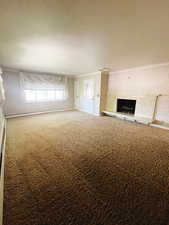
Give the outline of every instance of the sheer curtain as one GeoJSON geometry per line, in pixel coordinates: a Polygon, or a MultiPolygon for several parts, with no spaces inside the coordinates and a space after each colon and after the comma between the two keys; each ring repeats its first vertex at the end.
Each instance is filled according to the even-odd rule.
{"type": "Polygon", "coordinates": [[[65,100],[68,96],[68,91],[67,78],[66,76],[52,75],[43,75],[24,72],[21,72],[20,75],[21,84],[25,94],[25,100],[29,102],[49,101],[65,100]]]}

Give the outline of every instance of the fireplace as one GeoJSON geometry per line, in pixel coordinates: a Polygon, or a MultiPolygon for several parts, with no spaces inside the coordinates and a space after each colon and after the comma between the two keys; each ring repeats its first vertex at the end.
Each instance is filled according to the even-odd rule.
{"type": "Polygon", "coordinates": [[[117,112],[132,114],[134,115],[135,113],[136,100],[124,99],[117,99],[117,112]]]}

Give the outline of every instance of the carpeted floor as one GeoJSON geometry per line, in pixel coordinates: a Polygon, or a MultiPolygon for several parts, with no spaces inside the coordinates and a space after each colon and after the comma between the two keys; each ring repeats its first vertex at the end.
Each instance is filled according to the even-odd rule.
{"type": "Polygon", "coordinates": [[[4,220],[4,225],[167,225],[169,218],[169,131],[120,120],[109,117],[97,117],[83,113],[77,112],[64,112],[60,113],[55,113],[9,119],[7,123],[7,139],[5,181],[4,220]]]}

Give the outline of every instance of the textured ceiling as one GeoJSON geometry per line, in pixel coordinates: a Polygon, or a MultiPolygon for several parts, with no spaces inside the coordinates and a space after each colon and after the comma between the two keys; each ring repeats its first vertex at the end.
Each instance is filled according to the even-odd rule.
{"type": "Polygon", "coordinates": [[[103,67],[108,67],[114,70],[164,62],[169,61],[169,15],[168,11],[169,7],[169,0],[163,0],[158,1],[150,0],[89,0],[0,0],[0,65],[16,68],[46,72],[73,74],[78,74],[94,72],[103,67]]]}

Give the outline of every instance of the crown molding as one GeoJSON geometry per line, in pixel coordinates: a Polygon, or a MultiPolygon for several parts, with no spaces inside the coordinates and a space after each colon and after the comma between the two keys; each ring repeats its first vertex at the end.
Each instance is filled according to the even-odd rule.
{"type": "Polygon", "coordinates": [[[98,70],[102,72],[105,73],[103,72],[107,73],[112,71],[112,69],[107,67],[104,67],[98,70]]]}
{"type": "Polygon", "coordinates": [[[19,73],[21,71],[18,69],[10,68],[6,67],[2,67],[2,71],[5,72],[3,71],[8,72],[12,72],[19,73]]]}
{"type": "Polygon", "coordinates": [[[96,74],[101,74],[101,71],[97,71],[95,72],[88,73],[86,74],[82,74],[74,76],[76,78],[84,77],[98,75],[96,74]]]}
{"type": "MultiPolygon", "coordinates": [[[[85,74],[75,75],[71,75],[60,73],[50,73],[37,71],[29,70],[25,70],[13,68],[8,67],[0,66],[0,74],[4,73],[3,72],[3,71],[8,72],[13,72],[17,73],[22,72],[36,73],[40,74],[44,75],[42,74],[60,75],[67,76],[69,78],[77,78],[89,76],[99,74],[97,73],[105,72],[101,70],[85,74]]],[[[108,72],[111,74],[123,73],[130,72],[146,70],[151,69],[158,68],[162,67],[169,66],[169,62],[165,62],[165,63],[156,64],[152,64],[138,67],[128,68],[130,69],[117,70],[111,71],[110,68],[108,72]]]]}
{"type": "Polygon", "coordinates": [[[61,73],[53,73],[43,72],[39,71],[31,70],[18,69],[7,67],[2,67],[2,73],[3,71],[8,72],[18,73],[22,72],[31,73],[35,73],[43,75],[48,74],[48,75],[52,75],[65,76],[69,78],[75,78],[75,77],[74,75],[70,75],[61,73]]]}
{"type": "MultiPolygon", "coordinates": [[[[140,71],[145,70],[158,68],[162,67],[169,66],[169,62],[163,62],[165,63],[153,64],[143,66],[130,68],[128,69],[118,70],[114,70],[114,71],[109,68],[109,72],[107,69],[106,72],[108,72],[110,74],[122,73],[131,72],[137,71],[140,70],[140,71]]],[[[103,72],[105,71],[101,69],[100,70],[95,72],[84,74],[82,74],[74,76],[76,78],[78,78],[92,75],[103,72]]]]}
{"type": "Polygon", "coordinates": [[[138,71],[138,70],[142,71],[140,70],[145,70],[157,68],[168,66],[169,66],[169,62],[165,62],[165,63],[156,64],[152,64],[144,66],[136,67],[131,68],[122,70],[118,70],[110,72],[110,74],[122,73],[131,72],[138,71]]]}

